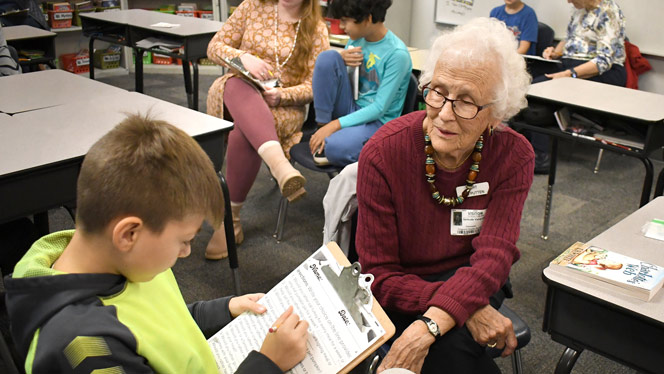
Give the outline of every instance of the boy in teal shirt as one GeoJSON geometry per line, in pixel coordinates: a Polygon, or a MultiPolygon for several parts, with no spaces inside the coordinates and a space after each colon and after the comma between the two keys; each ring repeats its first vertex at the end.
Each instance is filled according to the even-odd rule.
{"type": "Polygon", "coordinates": [[[381,125],[400,116],[410,79],[412,64],[407,47],[398,37],[384,26],[386,11],[392,5],[392,0],[336,0],[330,4],[330,10],[335,18],[340,18],[340,26],[351,39],[341,53],[333,50],[322,52],[316,62],[313,75],[313,103],[316,113],[316,120],[322,127],[311,137],[310,148],[316,162],[321,166],[329,162],[340,167],[357,161],[362,147],[381,125]],[[346,67],[359,69],[358,99],[354,99],[352,89],[346,67]]]}
{"type": "MultiPolygon", "coordinates": [[[[30,373],[153,373],[218,373],[215,359],[206,339],[244,311],[263,313],[267,310],[257,302],[261,294],[224,298],[186,305],[171,270],[177,258],[189,256],[192,241],[206,217],[217,227],[223,219],[223,195],[211,161],[194,140],[182,131],[167,123],[139,116],[131,116],[94,144],[84,159],[78,179],[76,229],[52,233],[37,241],[16,266],[14,273],[5,279],[6,298],[13,339],[19,352],[25,359],[25,372],[30,373]]],[[[269,333],[259,352],[252,351],[238,369],[238,373],[280,373],[291,368],[305,356],[308,324],[297,317],[290,308],[274,323],[280,326],[276,333],[269,333]]]]}

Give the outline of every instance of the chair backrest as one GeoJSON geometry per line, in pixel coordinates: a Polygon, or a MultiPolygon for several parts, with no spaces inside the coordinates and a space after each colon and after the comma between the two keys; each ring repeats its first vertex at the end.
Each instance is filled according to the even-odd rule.
{"type": "Polygon", "coordinates": [[[408,88],[406,94],[402,111],[402,116],[416,110],[416,104],[418,85],[418,81],[415,75],[411,72],[408,88]]]}
{"type": "Polygon", "coordinates": [[[548,47],[553,45],[554,37],[554,31],[551,27],[544,23],[540,22],[538,24],[538,34],[536,48],[536,55],[541,56],[544,50],[548,47]]]}

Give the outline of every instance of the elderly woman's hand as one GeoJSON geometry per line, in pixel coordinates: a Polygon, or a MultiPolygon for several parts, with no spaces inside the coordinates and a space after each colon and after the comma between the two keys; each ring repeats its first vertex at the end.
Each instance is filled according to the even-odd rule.
{"type": "Polygon", "coordinates": [[[476,342],[482,345],[491,345],[496,344],[496,348],[501,349],[505,348],[500,356],[505,357],[513,353],[517,345],[517,342],[511,320],[505,317],[490,305],[478,309],[466,322],[466,325],[476,342]]]}
{"type": "Polygon", "coordinates": [[[403,332],[399,338],[394,341],[388,353],[383,360],[377,371],[379,373],[390,368],[403,368],[408,369],[416,373],[420,372],[430,347],[435,341],[434,337],[430,334],[425,324],[416,320],[403,332]]]}

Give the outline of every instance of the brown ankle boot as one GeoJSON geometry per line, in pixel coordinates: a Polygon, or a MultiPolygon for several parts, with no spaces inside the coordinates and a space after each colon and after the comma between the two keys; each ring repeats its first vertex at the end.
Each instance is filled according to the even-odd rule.
{"type": "MultiPolygon", "coordinates": [[[[228,257],[228,251],[224,225],[222,224],[219,229],[214,232],[206,248],[205,254],[205,258],[211,260],[219,260],[228,257]]],[[[244,237],[240,220],[239,214],[243,204],[231,203],[231,208],[233,219],[233,226],[236,246],[242,243],[244,239],[244,237]]]]}
{"type": "Polygon", "coordinates": [[[300,198],[306,194],[304,187],[306,180],[298,170],[293,167],[284,154],[280,144],[276,141],[268,141],[259,147],[258,152],[259,156],[265,161],[278,184],[282,195],[292,202],[300,198]]]}

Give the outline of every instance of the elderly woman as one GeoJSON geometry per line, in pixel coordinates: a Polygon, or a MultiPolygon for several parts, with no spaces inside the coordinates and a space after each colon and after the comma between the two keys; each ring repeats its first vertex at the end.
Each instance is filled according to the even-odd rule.
{"type": "Polygon", "coordinates": [[[534,81],[539,81],[564,77],[582,78],[619,86],[625,86],[626,80],[626,71],[624,67],[625,55],[624,43],[625,39],[624,15],[614,0],[566,0],[575,7],[567,29],[567,37],[559,42],[556,47],[549,47],[543,51],[543,57],[549,59],[562,59],[562,71],[535,78],[534,81]]]}
{"type": "Polygon", "coordinates": [[[505,297],[511,296],[508,278],[511,266],[521,256],[516,246],[523,205],[532,182],[534,154],[525,138],[500,124],[526,106],[525,95],[530,82],[523,58],[517,53],[516,40],[503,23],[494,19],[478,18],[437,39],[431,50],[429,59],[420,79],[427,108],[387,123],[368,141],[360,156],[357,189],[359,212],[356,246],[364,270],[374,274],[373,292],[397,327],[397,337],[379,369],[401,367],[424,373],[484,373],[499,372],[498,368],[485,352],[485,346],[501,348],[505,357],[515,349],[516,341],[511,322],[497,311],[505,297]]]}

